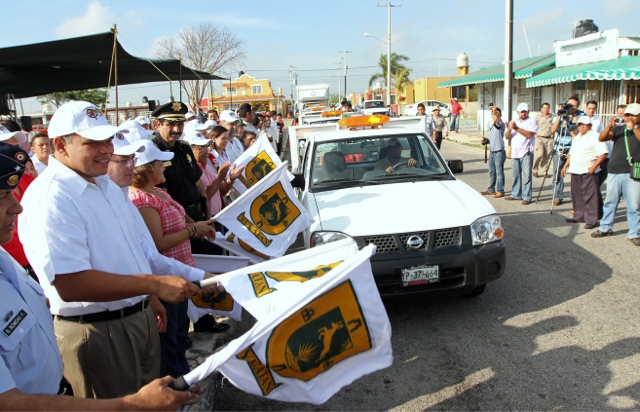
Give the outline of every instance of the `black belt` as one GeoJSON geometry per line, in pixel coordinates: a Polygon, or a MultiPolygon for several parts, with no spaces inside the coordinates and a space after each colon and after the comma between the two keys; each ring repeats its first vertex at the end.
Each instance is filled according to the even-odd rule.
{"type": "Polygon", "coordinates": [[[123,318],[145,310],[149,305],[149,301],[147,297],[144,300],[134,305],[113,311],[106,311],[84,315],[74,316],[66,316],[56,315],[59,320],[81,323],[92,323],[123,318]]]}
{"type": "Polygon", "coordinates": [[[504,152],[504,148],[503,150],[493,151],[490,152],[492,153],[497,153],[504,152]]]}

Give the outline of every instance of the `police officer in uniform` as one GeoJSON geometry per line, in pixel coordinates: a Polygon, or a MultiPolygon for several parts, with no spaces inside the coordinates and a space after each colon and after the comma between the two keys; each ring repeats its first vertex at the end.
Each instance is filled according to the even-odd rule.
{"type": "MultiPolygon", "coordinates": [[[[63,367],[55,337],[51,313],[46,305],[43,290],[4,249],[0,248],[0,340],[0,410],[113,410],[136,409],[176,409],[179,404],[195,400],[190,394],[166,388],[173,379],[169,377],[155,380],[135,394],[116,399],[91,399],[57,396],[62,378],[63,367]]],[[[28,155],[18,147],[0,142],[0,243],[4,244],[11,240],[16,219],[23,209],[12,193],[24,171],[23,161],[28,155]]]]}
{"type": "MultiPolygon", "coordinates": [[[[164,174],[166,182],[158,186],[166,189],[173,199],[182,205],[189,220],[198,221],[207,220],[207,212],[208,208],[207,199],[203,195],[205,190],[199,182],[203,171],[198,165],[189,143],[181,139],[184,129],[185,115],[189,109],[183,102],[170,102],[158,107],[152,112],[152,116],[156,118],[155,131],[152,140],[160,150],[173,152],[174,156],[172,160],[165,162],[165,170],[164,174]]],[[[194,325],[195,332],[220,332],[228,329],[229,325],[221,323],[216,323],[212,316],[208,314],[194,325]]],[[[192,254],[219,254],[219,247],[204,239],[191,238],[192,254]]]]}

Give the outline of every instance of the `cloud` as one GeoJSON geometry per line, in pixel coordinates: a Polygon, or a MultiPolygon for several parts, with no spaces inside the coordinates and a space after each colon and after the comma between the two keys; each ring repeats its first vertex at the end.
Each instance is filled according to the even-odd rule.
{"type": "Polygon", "coordinates": [[[67,38],[99,33],[108,31],[111,27],[115,20],[113,15],[108,7],[104,7],[97,1],[93,1],[87,7],[83,15],[66,19],[56,30],[56,34],[61,38],[67,38]]]}

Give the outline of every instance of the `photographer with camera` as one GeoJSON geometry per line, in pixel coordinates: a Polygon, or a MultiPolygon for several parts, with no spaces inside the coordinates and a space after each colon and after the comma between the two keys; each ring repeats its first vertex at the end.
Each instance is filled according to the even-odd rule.
{"type": "Polygon", "coordinates": [[[494,198],[500,198],[504,196],[504,185],[505,181],[504,172],[504,164],[506,160],[506,156],[503,137],[506,127],[501,118],[501,110],[495,106],[492,110],[492,118],[493,122],[489,130],[489,138],[482,138],[481,145],[489,145],[490,154],[488,163],[489,167],[489,186],[487,190],[480,193],[483,195],[493,195],[494,198]]]}
{"type": "Polygon", "coordinates": [[[577,109],[579,105],[579,98],[576,96],[571,96],[564,105],[562,105],[554,116],[553,123],[551,131],[554,136],[553,163],[554,187],[553,206],[558,206],[562,204],[564,195],[564,179],[560,172],[564,167],[571,145],[573,137],[577,134],[577,122],[578,118],[585,115],[585,113],[577,109]]]}
{"type": "Polygon", "coordinates": [[[609,173],[607,181],[606,197],[604,201],[604,208],[599,230],[590,235],[594,238],[599,238],[611,236],[618,204],[623,196],[626,202],[628,229],[627,237],[634,246],[640,246],[640,181],[633,177],[631,165],[640,161],[640,104],[634,103],[624,108],[622,122],[620,117],[614,117],[599,135],[600,142],[613,141],[613,148],[609,164],[609,173]]]}

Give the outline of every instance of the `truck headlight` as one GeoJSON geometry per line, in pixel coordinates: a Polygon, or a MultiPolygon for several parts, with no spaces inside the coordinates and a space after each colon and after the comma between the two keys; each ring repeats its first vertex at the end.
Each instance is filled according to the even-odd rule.
{"type": "Polygon", "coordinates": [[[310,242],[310,247],[318,246],[321,245],[341,240],[351,237],[340,232],[315,232],[311,235],[310,242]]]}
{"type": "Polygon", "coordinates": [[[472,244],[475,246],[497,241],[503,238],[504,231],[501,225],[501,220],[499,216],[495,214],[492,214],[478,219],[471,224],[472,244]]]}

